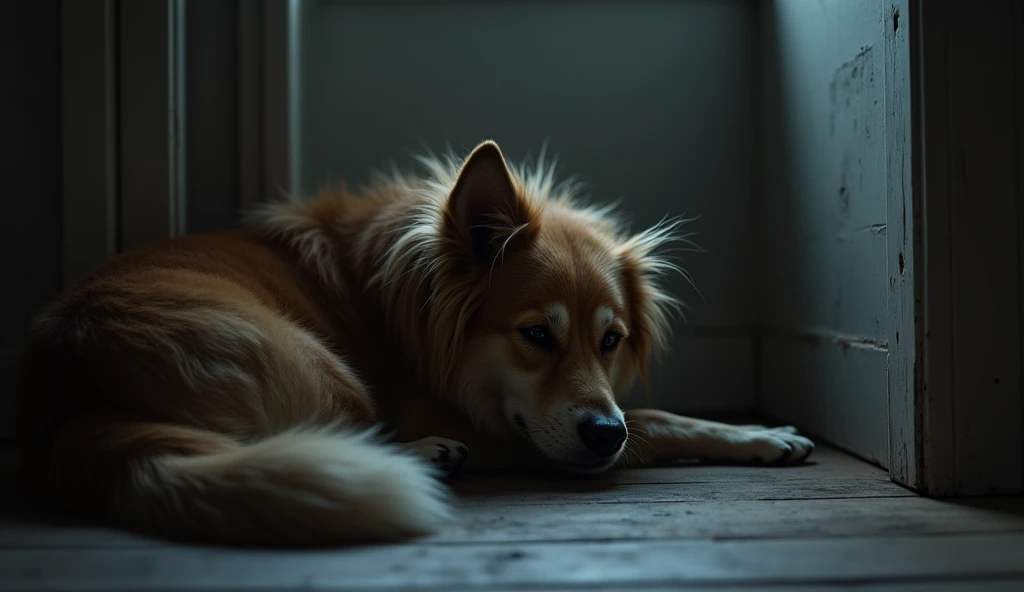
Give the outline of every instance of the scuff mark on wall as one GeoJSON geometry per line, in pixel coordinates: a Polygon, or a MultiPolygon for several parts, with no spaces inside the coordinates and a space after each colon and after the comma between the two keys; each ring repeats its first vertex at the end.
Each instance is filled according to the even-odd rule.
{"type": "Polygon", "coordinates": [[[829,86],[830,107],[829,118],[830,138],[842,145],[842,155],[838,193],[838,209],[840,216],[849,218],[852,200],[864,191],[864,167],[862,153],[871,140],[872,123],[877,119],[877,101],[875,97],[875,71],[872,45],[863,46],[852,59],[843,63],[834,70],[829,86]],[[856,192],[850,184],[856,180],[856,192]]]}
{"type": "Polygon", "coordinates": [[[886,235],[887,229],[887,223],[877,223],[874,224],[847,229],[842,230],[836,234],[836,238],[841,241],[850,241],[854,240],[856,234],[866,232],[875,235],[882,236],[886,235]]]}
{"type": "MultiPolygon", "coordinates": [[[[854,58],[840,65],[834,72],[829,87],[829,94],[832,111],[830,122],[830,137],[835,137],[837,109],[841,102],[843,107],[850,108],[853,96],[858,96],[865,90],[864,86],[865,80],[869,86],[874,84],[874,71],[872,57],[872,46],[868,45],[861,48],[854,58]]],[[[853,126],[856,131],[859,124],[856,118],[853,118],[853,126]]]]}
{"type": "Polygon", "coordinates": [[[823,330],[789,330],[779,327],[764,327],[763,334],[767,337],[777,339],[783,339],[803,342],[813,347],[817,347],[824,344],[835,344],[845,349],[848,348],[887,352],[889,345],[887,341],[882,339],[875,339],[843,334],[838,332],[823,330]]]}
{"type": "Polygon", "coordinates": [[[849,215],[850,203],[850,192],[847,186],[850,166],[850,159],[848,153],[844,153],[841,170],[839,193],[839,204],[840,212],[845,215],[849,215]]]}

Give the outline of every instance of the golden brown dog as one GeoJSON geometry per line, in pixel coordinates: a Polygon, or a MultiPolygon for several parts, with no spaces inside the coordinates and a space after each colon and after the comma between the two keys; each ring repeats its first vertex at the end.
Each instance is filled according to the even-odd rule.
{"type": "Polygon", "coordinates": [[[343,191],[303,203],[277,203],[255,214],[248,230],[167,241],[118,256],[57,299],[39,318],[23,366],[18,422],[28,484],[46,500],[69,509],[102,515],[124,526],[158,534],[232,543],[307,544],[402,537],[432,531],[446,515],[445,489],[435,477],[444,470],[552,464],[578,473],[683,458],[738,462],[797,463],[809,456],[814,444],[791,429],[724,425],[651,410],[621,411],[615,401],[666,343],[674,301],[657,282],[672,265],[658,254],[678,225],[669,222],[630,237],[606,210],[577,206],[569,185],[554,185],[550,167],[508,167],[497,145],[486,141],[463,162],[450,158],[424,158],[427,174],[381,179],[357,196],[343,191]]]}

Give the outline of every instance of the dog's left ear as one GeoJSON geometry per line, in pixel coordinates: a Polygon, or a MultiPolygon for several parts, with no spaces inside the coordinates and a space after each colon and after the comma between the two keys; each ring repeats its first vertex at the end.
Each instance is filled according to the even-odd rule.
{"type": "Polygon", "coordinates": [[[461,167],[457,180],[449,196],[446,209],[446,221],[449,229],[473,255],[489,264],[493,256],[508,240],[528,227],[531,217],[529,205],[519,194],[498,145],[492,141],[487,141],[476,147],[461,167]]]}
{"type": "Polygon", "coordinates": [[[646,382],[648,361],[653,357],[657,357],[667,351],[674,317],[685,308],[685,304],[670,294],[660,282],[666,269],[678,269],[660,253],[664,246],[677,240],[674,230],[680,225],[681,221],[668,221],[628,238],[618,249],[621,263],[621,279],[629,309],[630,337],[628,341],[633,360],[633,368],[646,382]]]}

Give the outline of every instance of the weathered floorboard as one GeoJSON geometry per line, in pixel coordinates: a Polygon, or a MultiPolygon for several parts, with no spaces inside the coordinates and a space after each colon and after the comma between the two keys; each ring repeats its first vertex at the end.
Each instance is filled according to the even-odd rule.
{"type": "Polygon", "coordinates": [[[724,541],[688,540],[564,543],[375,546],[338,551],[258,552],[194,548],[110,550],[11,550],[0,553],[0,590],[139,590],[149,586],[164,590],[271,589],[336,590],[406,588],[440,588],[451,590],[476,587],[586,585],[614,586],[763,584],[777,586],[804,583],[849,584],[909,580],[942,580],[972,578],[1024,578],[1024,533],[940,537],[920,536],[730,540],[724,541]]]}
{"type": "MultiPolygon", "coordinates": [[[[551,541],[602,541],[615,540],[779,538],[957,534],[991,532],[1024,532],[1024,502],[1019,498],[1003,498],[962,503],[951,503],[912,497],[899,498],[718,502],[577,504],[553,505],[472,506],[460,508],[454,521],[435,535],[418,541],[423,544],[521,543],[551,541]]],[[[63,525],[41,526],[38,522],[22,521],[0,525],[0,549],[138,548],[165,545],[163,541],[109,528],[63,525]]]]}

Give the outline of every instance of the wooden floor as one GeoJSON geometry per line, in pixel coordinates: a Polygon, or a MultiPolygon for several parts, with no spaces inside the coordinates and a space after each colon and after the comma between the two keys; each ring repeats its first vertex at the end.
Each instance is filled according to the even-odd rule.
{"type": "Polygon", "coordinates": [[[297,552],[229,550],[172,545],[108,529],[50,525],[14,512],[0,524],[0,590],[162,590],[352,590],[415,589],[649,590],[703,588],[728,591],[853,589],[875,591],[1024,590],[1024,497],[951,502],[923,499],[892,483],[883,471],[827,447],[820,447],[808,465],[794,468],[753,468],[697,465],[625,471],[598,478],[475,476],[458,483],[458,519],[437,535],[411,544],[297,552]]]}

